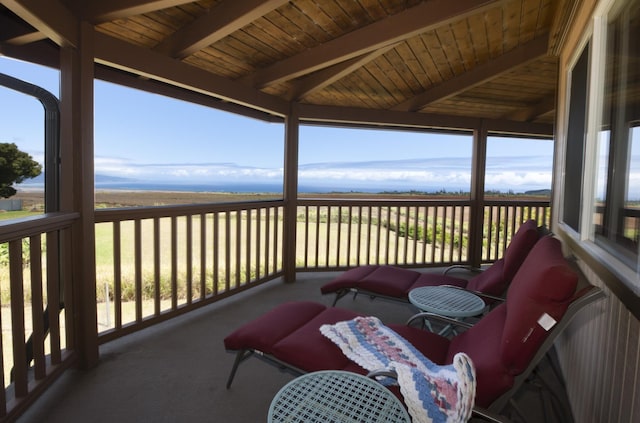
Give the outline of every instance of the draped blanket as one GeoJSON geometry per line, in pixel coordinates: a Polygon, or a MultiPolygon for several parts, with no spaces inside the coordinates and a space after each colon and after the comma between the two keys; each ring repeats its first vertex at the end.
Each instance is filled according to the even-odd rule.
{"type": "MultiPolygon", "coordinates": [[[[389,370],[397,373],[397,382],[414,423],[466,422],[470,417],[475,398],[475,369],[469,357],[463,353],[456,354],[452,364],[443,366],[437,365],[424,356],[407,341],[395,332],[384,325],[376,317],[358,317],[353,320],[341,322],[331,325],[323,325],[320,329],[321,333],[335,343],[347,357],[368,371],[389,370]]],[[[387,380],[382,383],[391,382],[387,380]]]]}

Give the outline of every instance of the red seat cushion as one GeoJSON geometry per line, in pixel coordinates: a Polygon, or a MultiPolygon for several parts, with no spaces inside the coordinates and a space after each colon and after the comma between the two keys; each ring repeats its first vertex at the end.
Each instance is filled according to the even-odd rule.
{"type": "Polygon", "coordinates": [[[391,266],[380,266],[359,281],[358,288],[364,290],[374,292],[377,294],[401,298],[405,296],[408,291],[422,273],[412,270],[391,266]]]}
{"type": "Polygon", "coordinates": [[[323,335],[318,328],[325,324],[334,324],[341,321],[350,320],[360,315],[352,311],[339,308],[326,308],[326,309],[289,334],[273,345],[272,354],[277,358],[295,367],[308,372],[323,370],[342,369],[348,366],[350,361],[334,343],[323,335]]]}
{"type": "Polygon", "coordinates": [[[321,293],[324,294],[333,293],[343,289],[348,289],[353,287],[359,283],[359,281],[381,266],[375,265],[366,265],[350,269],[346,271],[336,278],[321,287],[321,293]]]}
{"type": "Polygon", "coordinates": [[[468,283],[467,279],[459,278],[442,274],[432,273],[421,273],[414,283],[405,293],[408,296],[410,290],[420,287],[429,286],[433,286],[450,285],[457,286],[463,288],[467,287],[468,283]]]}
{"type": "Polygon", "coordinates": [[[447,361],[447,356],[450,344],[450,340],[432,332],[404,325],[390,324],[387,326],[397,333],[411,344],[427,358],[437,364],[441,365],[450,363],[452,361],[447,361]]]}
{"type": "Polygon", "coordinates": [[[258,318],[251,321],[237,329],[224,339],[225,348],[229,350],[255,349],[267,353],[271,353],[273,345],[300,327],[306,324],[317,315],[322,313],[327,307],[321,304],[310,302],[292,302],[282,304],[258,318]]]}

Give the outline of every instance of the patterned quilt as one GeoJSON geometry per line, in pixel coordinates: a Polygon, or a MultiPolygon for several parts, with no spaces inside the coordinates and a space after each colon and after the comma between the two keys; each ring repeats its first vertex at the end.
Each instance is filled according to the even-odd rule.
{"type": "MultiPolygon", "coordinates": [[[[387,370],[397,373],[397,382],[414,423],[441,423],[465,422],[470,418],[475,398],[476,379],[474,366],[469,357],[463,353],[456,354],[452,364],[443,366],[437,365],[428,359],[397,333],[384,325],[376,317],[358,317],[352,320],[341,322],[331,325],[323,325],[320,329],[321,333],[335,343],[347,357],[368,371],[387,370]]],[[[381,382],[386,384],[396,382],[388,379],[381,382]]]]}

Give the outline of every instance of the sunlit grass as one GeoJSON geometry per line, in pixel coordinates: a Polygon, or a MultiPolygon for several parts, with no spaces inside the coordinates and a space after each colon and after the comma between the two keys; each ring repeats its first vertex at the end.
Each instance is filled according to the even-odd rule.
{"type": "Polygon", "coordinates": [[[43,213],[39,212],[35,212],[22,210],[20,211],[0,211],[0,221],[23,218],[36,215],[40,215],[43,213]]]}

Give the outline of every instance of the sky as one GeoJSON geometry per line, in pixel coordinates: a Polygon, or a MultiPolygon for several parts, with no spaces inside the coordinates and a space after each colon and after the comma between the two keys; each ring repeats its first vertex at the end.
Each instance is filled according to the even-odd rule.
{"type": "MultiPolygon", "coordinates": [[[[95,81],[94,144],[96,183],[129,184],[214,184],[236,188],[243,184],[282,186],[284,128],[282,124],[265,122],[100,81],[95,81]]],[[[406,131],[355,129],[303,126],[300,130],[299,159],[299,187],[314,190],[430,190],[469,191],[472,141],[471,136],[434,134],[406,131]]],[[[553,144],[549,141],[491,138],[488,143],[486,188],[518,192],[551,188],[553,144]]],[[[39,162],[43,161],[43,108],[36,100],[0,87],[0,142],[13,142],[39,162]]],[[[59,73],[53,69],[0,57],[0,72],[40,86],[59,97],[59,73]]]]}

